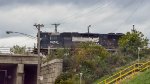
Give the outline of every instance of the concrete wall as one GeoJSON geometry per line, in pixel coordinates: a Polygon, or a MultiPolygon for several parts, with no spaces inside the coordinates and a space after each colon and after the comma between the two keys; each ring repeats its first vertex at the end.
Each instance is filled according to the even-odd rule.
{"type": "Polygon", "coordinates": [[[62,73],[63,65],[63,60],[61,59],[55,59],[53,60],[41,65],[42,69],[41,67],[41,76],[43,76],[43,80],[41,80],[41,84],[54,84],[55,80],[57,77],[58,76],[62,73]]]}
{"type": "Polygon", "coordinates": [[[36,84],[37,74],[36,70],[37,71],[38,58],[37,56],[33,56],[17,55],[12,55],[0,54],[0,70],[4,70],[8,72],[6,73],[8,73],[6,77],[5,77],[7,84],[36,84]],[[31,80],[28,80],[29,79],[31,80]]]}
{"type": "MultiPolygon", "coordinates": [[[[7,74],[9,75],[8,76],[10,75],[12,78],[11,82],[9,81],[10,83],[7,83],[9,84],[11,83],[12,84],[36,84],[37,72],[38,57],[36,56],[30,56],[14,55],[1,55],[0,53],[0,67],[5,67],[6,65],[7,67],[3,69],[6,70],[11,74],[7,74]],[[16,65],[12,68],[8,65],[16,65]],[[10,73],[14,72],[13,73],[13,74],[10,73]]],[[[46,63],[41,65],[41,76],[44,78],[41,80],[41,84],[54,84],[55,80],[57,77],[58,76],[62,73],[63,67],[63,60],[61,59],[56,59],[52,60],[46,63]]],[[[3,70],[2,68],[0,70],[2,69],[3,70]]]]}
{"type": "Polygon", "coordinates": [[[21,55],[10,55],[0,54],[0,63],[7,64],[38,64],[38,57],[37,56],[33,56],[21,55]]]}

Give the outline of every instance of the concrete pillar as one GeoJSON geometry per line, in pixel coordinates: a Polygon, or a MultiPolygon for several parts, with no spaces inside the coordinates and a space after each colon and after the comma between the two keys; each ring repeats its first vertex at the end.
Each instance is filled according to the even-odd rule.
{"type": "Polygon", "coordinates": [[[23,78],[24,80],[24,64],[18,64],[17,69],[16,82],[16,84],[23,84],[24,82],[23,78]]]}

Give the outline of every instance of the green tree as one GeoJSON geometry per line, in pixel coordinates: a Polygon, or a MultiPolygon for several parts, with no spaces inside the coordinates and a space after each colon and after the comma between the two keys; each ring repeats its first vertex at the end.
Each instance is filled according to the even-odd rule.
{"type": "Polygon", "coordinates": [[[15,54],[25,54],[26,52],[26,46],[21,47],[17,45],[14,45],[16,46],[12,46],[14,47],[9,50],[15,54]]]}
{"type": "Polygon", "coordinates": [[[83,84],[90,84],[95,80],[99,78],[105,74],[107,73],[107,69],[110,67],[107,67],[107,64],[105,60],[106,60],[107,56],[109,56],[109,54],[107,50],[101,46],[91,42],[82,42],[84,43],[80,43],[71,50],[70,49],[69,55],[64,57],[64,65],[63,63],[64,69],[65,69],[63,74],[69,75],[70,77],[65,76],[61,75],[58,79],[58,82],[54,84],[60,84],[60,81],[62,84],[62,82],[66,84],[70,81],[72,81],[73,82],[69,84],[79,84],[79,73],[83,73],[83,78],[82,78],[84,82],[83,84]],[[71,77],[70,75],[71,73],[71,77]]]}
{"type": "Polygon", "coordinates": [[[143,48],[143,47],[148,45],[148,39],[143,36],[145,35],[141,32],[136,30],[137,29],[132,29],[131,32],[128,32],[123,36],[122,37],[119,41],[119,46],[122,52],[127,53],[125,54],[136,56],[137,55],[138,47],[143,48]]]}
{"type": "Polygon", "coordinates": [[[89,84],[93,83],[91,82],[98,78],[102,76],[102,74],[103,76],[106,70],[107,72],[106,68],[107,70],[107,62],[106,64],[105,60],[109,54],[107,50],[101,46],[91,42],[82,42],[84,43],[80,43],[75,50],[74,56],[73,57],[74,61],[73,65],[76,72],[77,73],[83,72],[81,73],[83,73],[83,77],[86,82],[84,83],[89,84]]]}
{"type": "Polygon", "coordinates": [[[50,52],[45,60],[42,61],[47,62],[53,59],[63,59],[67,56],[65,55],[69,55],[70,50],[68,49],[61,49],[59,48],[55,50],[51,50],[51,52],[50,52]]]}

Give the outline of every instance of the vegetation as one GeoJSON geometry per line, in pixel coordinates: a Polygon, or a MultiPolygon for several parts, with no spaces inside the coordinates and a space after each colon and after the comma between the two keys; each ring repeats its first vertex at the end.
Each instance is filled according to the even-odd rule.
{"type": "Polygon", "coordinates": [[[76,49],[73,57],[74,61],[73,66],[75,67],[73,67],[76,71],[78,73],[82,72],[83,74],[83,79],[84,79],[86,84],[91,84],[92,82],[93,81],[98,78],[104,75],[104,73],[108,73],[104,71],[107,71],[107,63],[105,62],[107,57],[109,56],[109,53],[102,47],[96,44],[89,42],[86,43],[81,43],[76,49]]]}
{"type": "Polygon", "coordinates": [[[14,45],[16,46],[12,46],[14,47],[9,50],[15,54],[25,54],[26,52],[26,46],[21,47],[17,45],[14,45]]]}
{"type": "Polygon", "coordinates": [[[31,48],[27,48],[26,46],[22,46],[17,45],[13,46],[11,49],[10,47],[10,51],[14,54],[22,54],[27,55],[31,54],[31,48]]]}
{"type": "Polygon", "coordinates": [[[139,73],[139,74],[132,79],[128,80],[130,79],[128,79],[124,81],[123,80],[123,84],[150,84],[150,79],[149,81],[150,77],[150,70],[147,70],[147,71],[139,73]]]}
{"type": "Polygon", "coordinates": [[[83,73],[82,80],[82,84],[91,84],[96,80],[100,78],[102,78],[106,75],[110,75],[118,70],[118,68],[123,66],[127,64],[136,60],[137,59],[137,55],[138,47],[142,48],[142,51],[140,51],[140,56],[148,56],[150,50],[146,49],[143,49],[144,47],[148,45],[148,39],[143,37],[145,36],[140,32],[134,29],[130,31],[132,32],[127,32],[119,41],[119,47],[117,53],[108,52],[106,49],[101,46],[91,42],[84,42],[72,47],[71,51],[70,49],[58,49],[54,52],[49,55],[47,59],[47,61],[55,58],[60,58],[64,60],[63,67],[63,72],[57,79],[55,83],[56,84],[79,84],[80,77],[79,73],[83,73]]]}
{"type": "Polygon", "coordinates": [[[119,41],[119,45],[120,49],[122,52],[123,53],[125,53],[125,55],[136,56],[137,56],[138,48],[146,48],[144,47],[148,45],[148,39],[144,37],[143,33],[139,31],[135,30],[137,29],[132,29],[131,32],[127,32],[119,41]]]}
{"type": "Polygon", "coordinates": [[[91,42],[84,42],[82,43],[81,43],[71,50],[66,52],[68,52],[70,53],[66,56],[65,54],[62,58],[64,59],[64,73],[57,78],[56,84],[66,84],[66,81],[71,81],[73,82],[69,84],[79,84],[79,73],[83,73],[82,80],[84,83],[82,84],[92,84],[96,79],[100,78],[105,75],[110,74],[114,71],[115,71],[115,68],[123,65],[127,63],[125,56],[121,56],[118,52],[118,54],[113,54],[109,52],[104,48],[101,46],[91,42]],[[63,75],[66,74],[71,74],[67,79],[65,75],[65,78],[63,78],[64,76],[63,75]]]}
{"type": "MultiPolygon", "coordinates": [[[[148,45],[148,39],[143,37],[145,36],[142,34],[143,33],[138,31],[134,29],[132,30],[130,31],[132,32],[128,32],[123,36],[121,36],[123,37],[119,39],[119,45],[118,54],[114,54],[114,56],[113,57],[109,57],[112,59],[108,61],[109,65],[114,66],[111,70],[113,70],[112,73],[115,73],[113,72],[118,71],[118,69],[117,71],[118,67],[124,67],[122,66],[127,65],[135,61],[136,61],[138,52],[138,48],[141,48],[140,52],[139,50],[140,54],[139,55],[141,59],[141,61],[145,61],[145,60],[149,59],[150,51],[150,49],[147,49],[147,47],[144,47],[148,45]]],[[[107,77],[108,77],[107,75],[98,80],[102,80],[106,78],[107,77]]]]}

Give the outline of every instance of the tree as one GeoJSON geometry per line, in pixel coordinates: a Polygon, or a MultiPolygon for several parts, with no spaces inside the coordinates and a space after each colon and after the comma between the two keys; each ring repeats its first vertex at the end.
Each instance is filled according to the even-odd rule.
{"type": "Polygon", "coordinates": [[[44,61],[43,59],[43,62],[47,62],[53,59],[63,59],[68,55],[69,55],[70,50],[68,49],[61,49],[59,48],[55,50],[51,50],[51,51],[48,55],[44,61]]]}
{"type": "Polygon", "coordinates": [[[14,45],[16,46],[12,46],[14,47],[9,50],[15,54],[25,54],[26,52],[26,46],[21,47],[17,45],[14,45]]]}
{"type": "Polygon", "coordinates": [[[109,56],[109,54],[107,50],[101,46],[91,42],[82,42],[84,43],[80,43],[77,45],[71,50],[70,51],[69,55],[64,57],[64,63],[63,65],[65,69],[63,74],[64,74],[68,75],[73,74],[69,77],[61,75],[59,79],[58,77],[58,81],[57,84],[59,83],[60,84],[60,81],[65,83],[66,84],[70,81],[72,81],[73,82],[69,84],[80,84],[79,83],[79,73],[83,73],[83,79],[84,83],[82,84],[90,84],[95,80],[99,78],[104,75],[109,67],[107,67],[107,64],[105,60],[106,60],[107,56],[109,56]],[[65,79],[63,78],[65,77],[65,79]],[[75,82],[76,80],[76,83],[75,82]]]}
{"type": "Polygon", "coordinates": [[[81,72],[83,73],[83,77],[86,82],[84,83],[88,84],[91,84],[92,82],[93,81],[98,78],[105,74],[107,63],[106,64],[105,60],[109,54],[107,50],[101,46],[91,42],[82,42],[84,43],[80,43],[75,50],[74,56],[73,57],[74,61],[73,65],[76,73],[80,73],[81,72]]]}
{"type": "Polygon", "coordinates": [[[145,48],[143,47],[148,45],[148,39],[143,36],[145,35],[141,32],[136,30],[137,29],[132,29],[131,32],[127,32],[124,36],[123,35],[119,41],[119,46],[122,52],[123,52],[129,55],[133,55],[133,56],[137,55],[138,47],[143,48],[145,48]]]}

